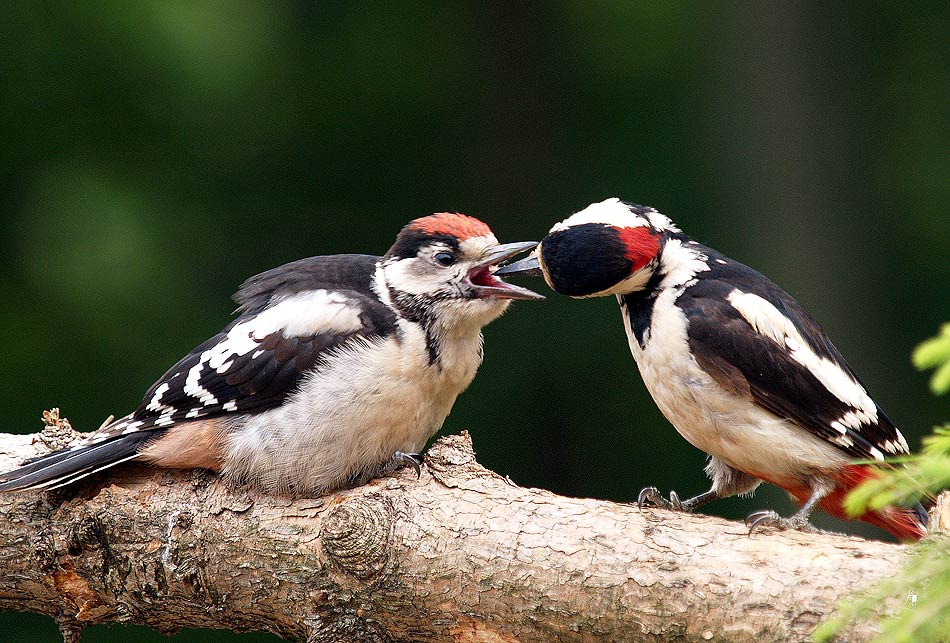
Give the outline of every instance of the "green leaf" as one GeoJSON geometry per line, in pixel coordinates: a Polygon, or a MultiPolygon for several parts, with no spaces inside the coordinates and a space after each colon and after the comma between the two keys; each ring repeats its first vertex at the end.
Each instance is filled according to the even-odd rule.
{"type": "Polygon", "coordinates": [[[938,368],[932,377],[930,383],[931,390],[937,395],[941,395],[950,391],[950,360],[938,368]]]}
{"type": "Polygon", "coordinates": [[[922,440],[923,446],[923,454],[930,456],[950,456],[950,424],[935,427],[932,435],[926,437],[922,440]]]}
{"type": "Polygon", "coordinates": [[[930,382],[930,387],[935,394],[941,395],[950,391],[950,323],[942,325],[938,336],[922,342],[913,352],[912,359],[915,366],[921,370],[937,368],[930,382]]]}

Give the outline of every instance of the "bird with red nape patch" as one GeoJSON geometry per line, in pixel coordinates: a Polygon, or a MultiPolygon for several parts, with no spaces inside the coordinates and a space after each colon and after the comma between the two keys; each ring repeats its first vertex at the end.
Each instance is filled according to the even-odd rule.
{"type": "Polygon", "coordinates": [[[407,464],[420,471],[422,447],[444,422],[458,396],[473,379],[483,355],[482,328],[504,312],[512,300],[544,299],[541,295],[498,279],[493,273],[498,263],[534,247],[534,241],[500,245],[487,224],[471,216],[440,212],[408,223],[384,256],[354,254],[310,257],[250,277],[235,296],[239,316],[176,363],[149,389],[136,410],[91,434],[83,444],[38,458],[0,476],[0,491],[57,488],[132,459],[170,468],[205,468],[217,471],[234,483],[248,483],[271,493],[294,496],[316,496],[342,486],[362,483],[407,464]]]}
{"type": "MultiPolygon", "coordinates": [[[[713,483],[708,491],[683,501],[673,492],[666,500],[654,486],[642,490],[637,503],[690,512],[717,498],[752,493],[763,480],[783,488],[801,507],[795,515],[785,519],[769,509],[751,514],[747,521],[751,530],[765,526],[811,530],[810,515],[816,507],[845,520],[844,497],[862,481],[875,477],[890,458],[909,453],[905,438],[872,398],[817,322],[790,295],[760,273],[686,236],[665,216],[654,209],[613,198],[592,205],[554,225],[529,258],[499,269],[496,275],[539,274],[557,292],[576,298],[614,296],[619,302],[628,343],[646,387],[663,414],[686,440],[709,455],[706,471],[713,483]]],[[[879,526],[901,540],[917,540],[926,533],[926,512],[921,508],[892,506],[866,512],[857,519],[879,526]]]]}

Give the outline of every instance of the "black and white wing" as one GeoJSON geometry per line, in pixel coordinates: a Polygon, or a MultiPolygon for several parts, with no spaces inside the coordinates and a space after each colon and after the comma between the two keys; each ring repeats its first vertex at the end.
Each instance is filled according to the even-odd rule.
{"type": "Polygon", "coordinates": [[[137,457],[140,449],[173,425],[194,420],[263,411],[280,405],[287,396],[294,392],[305,374],[320,367],[321,361],[353,342],[388,336],[396,330],[395,314],[374,295],[371,286],[378,257],[359,255],[339,255],[308,258],[270,270],[247,280],[236,295],[239,317],[172,366],[148,391],[137,410],[93,433],[83,445],[39,457],[15,470],[0,474],[0,491],[61,486],[95,472],[137,457]]]}
{"type": "Polygon", "coordinates": [[[335,350],[355,340],[389,335],[395,328],[395,316],[370,290],[377,257],[362,255],[337,255],[308,258],[279,267],[248,279],[235,296],[241,315],[216,335],[197,347],[173,366],[149,389],[139,407],[131,414],[100,430],[93,438],[96,442],[136,431],[169,427],[179,422],[234,413],[253,413],[276,407],[296,388],[303,374],[319,367],[319,362],[335,350]]]}
{"type": "Polygon", "coordinates": [[[710,267],[700,280],[686,288],[675,303],[687,314],[689,348],[700,366],[721,385],[830,442],[856,458],[882,460],[886,457],[907,453],[908,447],[904,437],[867,393],[864,387],[819,325],[794,298],[758,272],[707,248],[702,248],[710,267]]]}

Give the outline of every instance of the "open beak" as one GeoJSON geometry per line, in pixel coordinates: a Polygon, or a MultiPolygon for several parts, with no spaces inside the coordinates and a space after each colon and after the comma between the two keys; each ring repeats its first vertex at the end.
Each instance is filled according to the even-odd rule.
{"type": "Polygon", "coordinates": [[[520,275],[538,277],[543,277],[543,276],[536,253],[532,253],[528,257],[501,267],[494,273],[497,275],[513,276],[520,275]]]}
{"type": "Polygon", "coordinates": [[[508,283],[496,277],[496,265],[517,255],[534,248],[538,242],[516,242],[518,243],[501,244],[491,248],[481,261],[472,268],[467,277],[472,287],[480,298],[516,299],[527,300],[541,300],[545,297],[523,287],[508,283]]]}

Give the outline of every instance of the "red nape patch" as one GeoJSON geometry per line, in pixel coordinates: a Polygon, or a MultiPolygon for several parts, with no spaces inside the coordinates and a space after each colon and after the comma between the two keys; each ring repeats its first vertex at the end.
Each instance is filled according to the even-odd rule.
{"type": "Polygon", "coordinates": [[[464,214],[443,212],[430,215],[413,220],[408,226],[411,229],[429,235],[452,235],[461,240],[473,237],[492,235],[492,231],[486,224],[478,219],[464,214]]]}
{"type": "Polygon", "coordinates": [[[624,256],[633,264],[632,272],[639,270],[655,258],[659,250],[659,237],[654,235],[647,227],[629,227],[617,228],[619,237],[623,243],[625,248],[624,256]]]}

